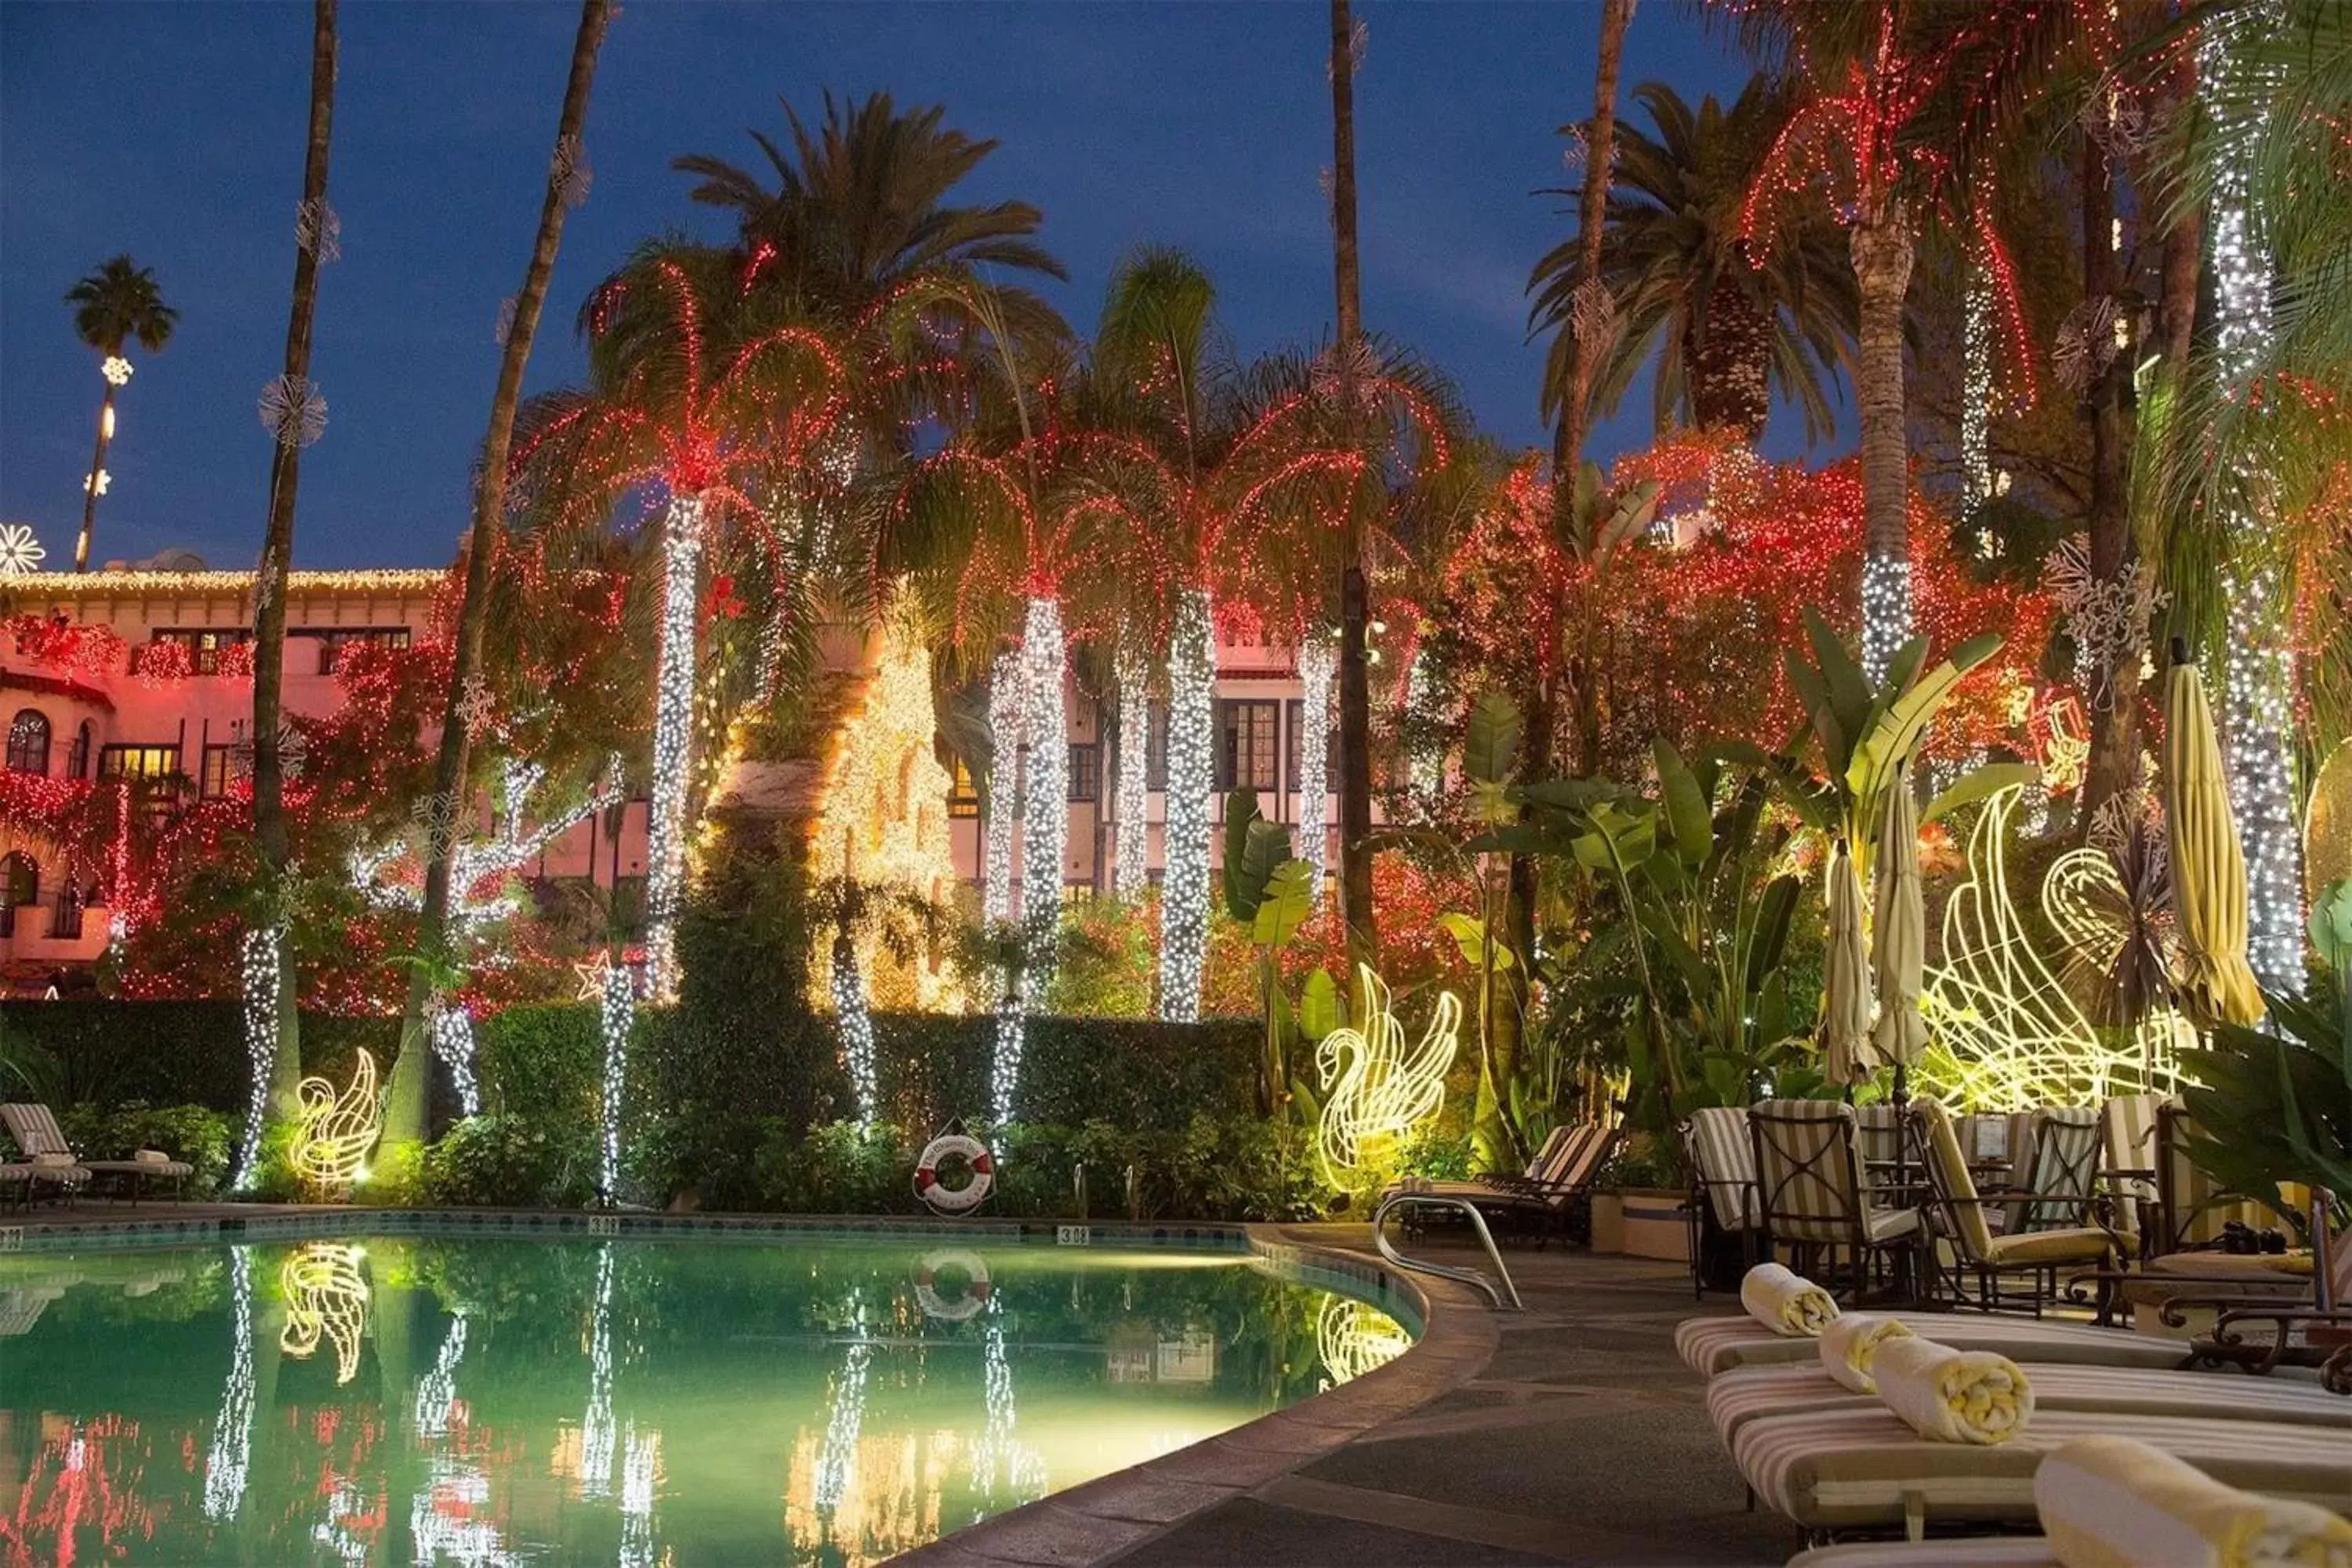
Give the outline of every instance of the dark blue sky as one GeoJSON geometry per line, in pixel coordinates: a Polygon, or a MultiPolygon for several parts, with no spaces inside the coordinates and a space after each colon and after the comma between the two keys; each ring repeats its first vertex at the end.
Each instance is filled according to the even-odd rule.
{"type": "MultiPolygon", "coordinates": [[[[719,237],[724,221],[688,202],[673,155],[709,151],[758,166],[747,127],[781,132],[780,93],[809,114],[824,88],[948,105],[950,123],[1003,143],[968,185],[973,199],[1021,196],[1044,207],[1045,240],[1073,274],[1055,302],[1087,327],[1114,260],[1145,240],[1189,247],[1215,277],[1226,323],[1244,353],[1318,336],[1331,317],[1330,247],[1318,173],[1330,162],[1324,6],[1316,4],[739,5],[629,0],[604,47],[588,130],[593,192],[569,225],[529,385],[560,385],[581,369],[572,315],[589,287],[642,237],[670,227],[719,237]]],[[[57,566],[69,566],[100,381],[59,297],[81,272],[119,250],[154,268],[182,324],[125,391],[95,552],[103,560],[188,544],[221,566],[247,564],[257,550],[268,452],[254,403],[282,355],[307,97],[310,6],[298,4],[7,4],[0,5],[0,520],[33,524],[57,566]]],[[[488,413],[499,303],[519,287],[577,14],[570,5],[345,2],[331,195],[342,221],[342,259],[323,272],[313,373],[331,406],[326,437],[305,456],[296,562],[320,567],[441,563],[462,526],[465,473],[488,413]]],[[[1367,320],[1445,366],[1485,427],[1513,443],[1536,443],[1539,348],[1525,342],[1524,281],[1532,260],[1568,226],[1556,199],[1530,194],[1562,178],[1558,123],[1588,113],[1599,3],[1371,4],[1358,106],[1367,320]]],[[[1653,2],[1631,26],[1624,84],[1664,77],[1690,96],[1734,91],[1748,69],[1680,6],[1653,2]]],[[[1601,453],[1641,439],[1649,425],[1645,391],[1599,437],[1601,453]]],[[[1778,419],[1770,447],[1801,443],[1799,421],[1778,419]]]]}

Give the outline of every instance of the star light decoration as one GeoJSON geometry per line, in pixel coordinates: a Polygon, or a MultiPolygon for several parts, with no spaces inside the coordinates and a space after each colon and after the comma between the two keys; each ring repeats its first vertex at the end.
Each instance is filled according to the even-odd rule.
{"type": "Polygon", "coordinates": [[[260,425],[283,447],[296,450],[314,445],[323,434],[328,416],[328,405],[317,384],[307,377],[281,374],[266,383],[257,402],[260,425]]]}
{"type": "Polygon", "coordinates": [[[101,375],[110,384],[118,388],[126,384],[132,377],[133,366],[128,359],[119,354],[106,356],[101,362],[100,369],[101,375]]]}
{"type": "Polygon", "coordinates": [[[1210,798],[1213,784],[1211,751],[1214,642],[1209,594],[1191,588],[1179,595],[1169,649],[1170,705],[1164,816],[1164,861],[1160,910],[1160,1017],[1166,1021],[1197,1022],[1206,937],[1210,871],[1210,798]]]}
{"type": "Polygon", "coordinates": [[[300,248],[313,254],[319,264],[325,265],[340,260],[340,218],[331,205],[322,197],[303,199],[297,206],[296,236],[300,248]]]}
{"type": "Polygon", "coordinates": [[[22,577],[39,574],[46,552],[28,525],[12,523],[0,526],[0,578],[22,577]]]}

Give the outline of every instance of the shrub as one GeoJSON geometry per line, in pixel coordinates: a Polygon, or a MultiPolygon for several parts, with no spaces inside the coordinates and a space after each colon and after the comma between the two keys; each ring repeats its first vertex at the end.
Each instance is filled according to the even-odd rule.
{"type": "Polygon", "coordinates": [[[818,1124],[800,1135],[781,1121],[770,1121],[761,1137],[754,1163],[761,1207],[784,1212],[831,1214],[882,1214],[917,1210],[910,1176],[917,1152],[898,1129],[882,1124],[865,1129],[851,1121],[818,1124]]]}
{"type": "Polygon", "coordinates": [[[130,1159],[142,1148],[159,1150],[194,1167],[186,1188],[191,1194],[210,1195],[226,1181],[242,1124],[241,1119],[201,1105],[152,1106],[137,1100],[109,1109],[88,1103],[68,1105],[58,1115],[68,1142],[88,1158],[105,1160],[130,1159]]]}
{"type": "Polygon", "coordinates": [[[601,1116],[603,1058],[601,1007],[593,1003],[519,1005],[477,1024],[477,1076],[482,1090],[484,1110],[490,1114],[573,1121],[601,1116]]]}
{"type": "Polygon", "coordinates": [[[425,1195],[432,1203],[460,1206],[582,1206],[593,1196],[595,1153],[594,1127],[571,1119],[544,1121],[509,1115],[476,1117],[458,1121],[422,1155],[418,1180],[425,1195]]]}

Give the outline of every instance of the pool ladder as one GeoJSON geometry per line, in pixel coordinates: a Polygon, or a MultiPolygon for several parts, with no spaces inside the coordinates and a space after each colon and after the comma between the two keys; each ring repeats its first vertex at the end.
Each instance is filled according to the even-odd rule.
{"type": "Polygon", "coordinates": [[[1377,1249],[1384,1259],[1399,1268],[1426,1273],[1469,1285],[1484,1292],[1495,1310],[1504,1310],[1506,1294],[1511,1311],[1525,1309],[1484,1217],[1473,1200],[1453,1194],[1398,1190],[1382,1199],[1372,1219],[1372,1234],[1377,1249]],[[1389,1240],[1385,1226],[1391,1212],[1414,1205],[1455,1209],[1466,1215],[1494,1267],[1494,1279],[1478,1269],[1410,1258],[1399,1252],[1389,1240]]]}

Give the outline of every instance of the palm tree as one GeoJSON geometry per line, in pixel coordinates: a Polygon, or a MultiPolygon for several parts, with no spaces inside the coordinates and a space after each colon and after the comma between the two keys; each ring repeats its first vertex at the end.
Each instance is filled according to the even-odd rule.
{"type": "MultiPolygon", "coordinates": [[[[583,0],[548,180],[544,183],[534,245],[503,348],[475,498],[463,591],[455,630],[451,675],[444,709],[433,784],[435,798],[455,800],[465,784],[471,735],[467,719],[477,689],[486,692],[482,654],[493,563],[501,545],[510,450],[523,374],[530,353],[572,196],[569,166],[575,165],[596,63],[612,7],[609,0],[583,0]]],[[[404,1012],[402,1041],[388,1092],[384,1142],[394,1147],[421,1139],[427,1100],[428,1058],[423,1047],[429,964],[414,969],[404,1012]]],[[[443,946],[451,895],[450,874],[455,847],[449,835],[434,835],[428,844],[417,950],[431,958],[443,946]]]]}
{"type": "MultiPolygon", "coordinates": [[[[1362,563],[1362,543],[1352,508],[1348,514],[1340,580],[1337,700],[1340,744],[1340,893],[1350,971],[1377,960],[1377,926],[1372,897],[1370,726],[1368,650],[1369,595],[1362,563]]],[[[1348,0],[1331,0],[1328,71],[1333,109],[1334,158],[1331,196],[1336,293],[1336,332],[1332,352],[1341,403],[1354,402],[1354,368],[1362,335],[1357,216],[1352,78],[1358,42],[1348,0]]]]}
{"type": "Polygon", "coordinates": [[[128,255],[117,255],[75,284],[64,300],[75,307],[74,324],[79,337],[100,354],[106,388],[102,397],[95,451],[87,484],[84,516],[76,552],[76,573],[88,571],[96,505],[101,489],[106,455],[114,433],[116,397],[132,371],[122,349],[133,340],[150,353],[160,351],[171,338],[179,312],[164,304],[152,269],[137,267],[128,255]]]}
{"type": "MultiPolygon", "coordinates": [[[[265,1015],[248,1002],[247,1017],[275,1016],[275,1041],[268,1077],[270,1102],[281,1117],[293,1113],[301,1068],[293,952],[284,935],[291,857],[285,807],[280,726],[287,603],[300,451],[323,425],[323,407],[309,381],[319,268],[326,247],[315,224],[307,242],[299,231],[292,300],[282,375],[265,395],[264,406],[275,414],[267,531],[255,580],[256,642],[252,731],[254,826],[272,910],[265,919],[266,942],[253,949],[257,956],[274,950],[274,975],[248,972],[247,986],[270,990],[265,1015]]],[[[338,47],[336,0],[314,0],[314,24],[302,211],[323,217],[326,203],[338,47]]],[[[249,1179],[257,1155],[261,1117],[249,1117],[239,1172],[249,1179]]]]}
{"type": "MultiPolygon", "coordinates": [[[[1613,411],[1638,370],[1659,353],[1654,407],[1661,429],[1677,414],[1692,426],[1736,427],[1752,442],[1763,433],[1774,388],[1802,408],[1810,438],[1833,426],[1830,400],[1833,366],[1846,362],[1855,328],[1855,288],[1842,238],[1826,214],[1810,212],[1788,220],[1792,231],[1753,248],[1740,232],[1741,205],[1760,161],[1787,110],[1786,94],[1759,73],[1727,110],[1711,94],[1694,110],[1668,83],[1646,82],[1634,92],[1656,133],[1620,125],[1603,229],[1601,280],[1615,306],[1618,329],[1597,369],[1591,394],[1600,411],[1613,411]]],[[[1564,407],[1573,370],[1575,304],[1587,252],[1580,238],[1563,241],[1538,260],[1530,279],[1533,327],[1555,332],[1546,369],[1542,406],[1549,416],[1564,407]]],[[[1549,193],[1581,197],[1581,185],[1549,193]]]]}

